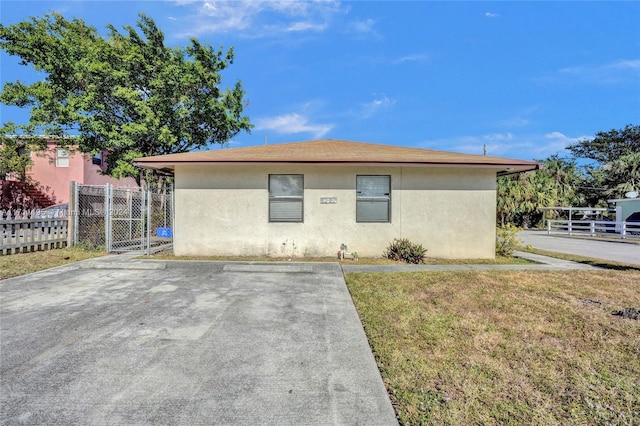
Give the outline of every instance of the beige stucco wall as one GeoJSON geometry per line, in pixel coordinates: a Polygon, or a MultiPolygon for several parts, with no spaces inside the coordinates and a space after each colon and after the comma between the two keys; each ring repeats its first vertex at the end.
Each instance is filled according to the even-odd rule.
{"type": "Polygon", "coordinates": [[[407,238],[428,248],[428,256],[447,258],[493,258],[495,239],[495,169],[469,169],[398,167],[305,166],[176,166],[175,199],[174,249],[175,255],[259,255],[295,257],[336,256],[342,242],[361,256],[380,256],[393,238],[407,238]],[[304,223],[269,223],[268,218],[268,174],[304,174],[304,223]],[[356,223],[356,178],[358,174],[391,175],[391,223],[356,223]],[[337,197],[337,204],[320,204],[320,197],[337,197]]]}

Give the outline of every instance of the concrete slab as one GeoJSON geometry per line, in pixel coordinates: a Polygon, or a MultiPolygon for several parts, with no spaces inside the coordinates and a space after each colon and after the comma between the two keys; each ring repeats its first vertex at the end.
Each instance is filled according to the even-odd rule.
{"type": "Polygon", "coordinates": [[[312,273],[314,269],[312,264],[288,264],[284,265],[271,263],[260,263],[256,264],[228,264],[223,267],[223,272],[252,272],[275,273],[312,273]]]}
{"type": "Polygon", "coordinates": [[[0,424],[293,424],[360,424],[383,425],[398,424],[338,264],[303,265],[304,273],[290,272],[302,265],[285,265],[270,270],[226,268],[223,262],[162,262],[166,269],[122,269],[118,259],[107,259],[100,268],[63,267],[0,282],[0,371],[3,379],[0,385],[0,424]]]}
{"type": "Polygon", "coordinates": [[[482,264],[422,265],[366,265],[360,264],[342,265],[343,272],[347,273],[354,272],[404,272],[427,271],[445,271],[462,270],[475,271],[498,270],[530,270],[534,271],[553,270],[592,270],[601,269],[590,265],[573,262],[530,253],[517,251],[514,256],[529,260],[537,263],[521,265],[516,264],[504,265],[482,264]]]}
{"type": "Polygon", "coordinates": [[[539,269],[560,269],[585,270],[602,269],[587,264],[570,261],[537,254],[519,251],[515,251],[513,254],[514,256],[534,262],[537,262],[539,269]]]}

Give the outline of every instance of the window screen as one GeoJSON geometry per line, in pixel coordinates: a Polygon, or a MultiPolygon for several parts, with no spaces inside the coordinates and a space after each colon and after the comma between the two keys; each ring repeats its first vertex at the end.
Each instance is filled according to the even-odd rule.
{"type": "Polygon", "coordinates": [[[269,222],[303,222],[303,194],[304,190],[303,175],[275,175],[269,175],[269,222]]]}
{"type": "Polygon", "coordinates": [[[357,176],[356,189],[356,222],[390,222],[390,176],[357,176]]]}

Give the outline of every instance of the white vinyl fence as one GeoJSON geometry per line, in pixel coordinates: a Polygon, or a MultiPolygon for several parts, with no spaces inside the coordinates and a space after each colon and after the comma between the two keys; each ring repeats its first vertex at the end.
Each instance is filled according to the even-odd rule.
{"type": "Polygon", "coordinates": [[[68,219],[63,211],[50,211],[39,209],[32,210],[0,211],[0,255],[8,255],[63,247],[67,245],[68,219]]]}
{"type": "Polygon", "coordinates": [[[582,235],[597,236],[603,236],[624,238],[640,238],[640,223],[636,222],[624,222],[589,220],[547,220],[547,234],[554,234],[582,235]]]}

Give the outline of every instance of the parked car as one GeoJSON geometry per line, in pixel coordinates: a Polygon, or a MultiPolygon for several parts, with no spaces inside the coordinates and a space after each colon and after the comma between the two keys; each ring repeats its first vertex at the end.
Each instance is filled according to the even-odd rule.
{"type": "Polygon", "coordinates": [[[627,232],[632,235],[640,235],[640,210],[639,212],[635,212],[633,213],[624,220],[627,224],[627,232]]]}
{"type": "Polygon", "coordinates": [[[640,210],[639,212],[635,212],[625,219],[625,222],[629,222],[640,223],[640,210]]]}

